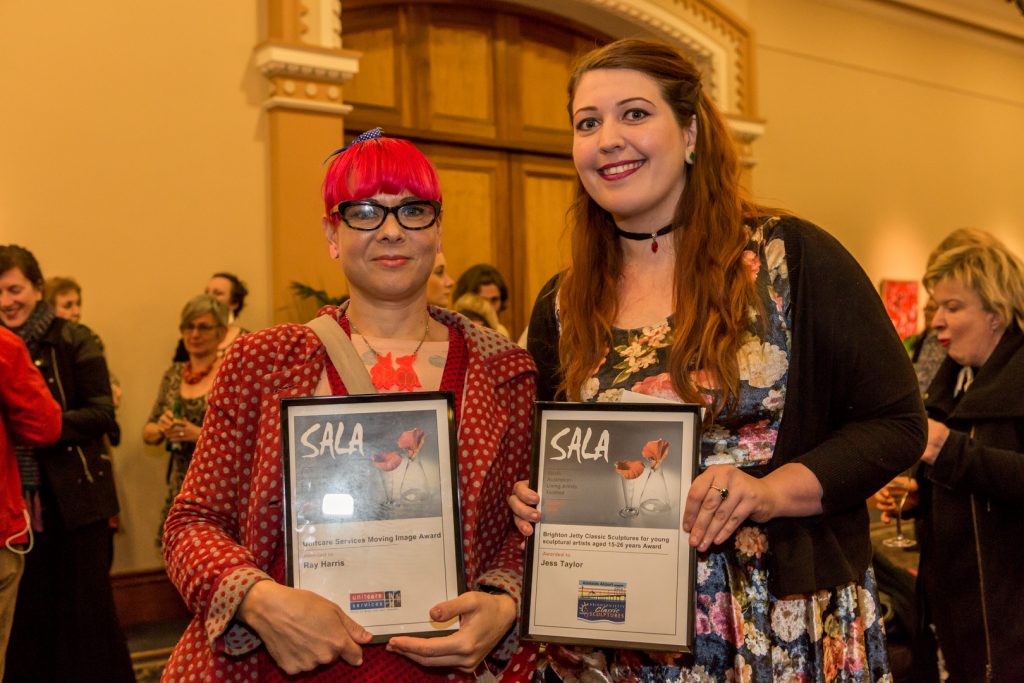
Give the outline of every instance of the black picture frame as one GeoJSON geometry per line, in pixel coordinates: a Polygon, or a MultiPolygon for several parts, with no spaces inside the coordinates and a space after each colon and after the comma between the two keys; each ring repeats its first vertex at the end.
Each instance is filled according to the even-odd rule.
{"type": "Polygon", "coordinates": [[[373,635],[372,643],[381,643],[396,635],[427,637],[448,635],[459,629],[458,619],[441,624],[429,621],[429,607],[465,592],[457,447],[453,397],[444,391],[394,394],[293,398],[281,400],[281,421],[285,527],[285,575],[287,585],[313,591],[333,601],[373,635]]]}
{"type": "Polygon", "coordinates": [[[687,492],[698,470],[702,408],[690,403],[582,403],[538,402],[535,406],[530,486],[539,493],[541,517],[527,543],[520,636],[529,641],[660,651],[692,652],[694,641],[694,608],[696,555],[680,525],[687,492]]]}

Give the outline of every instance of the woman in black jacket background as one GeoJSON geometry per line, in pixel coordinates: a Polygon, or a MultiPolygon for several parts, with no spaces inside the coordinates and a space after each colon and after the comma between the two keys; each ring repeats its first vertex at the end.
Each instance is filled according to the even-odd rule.
{"type": "Polygon", "coordinates": [[[110,582],[113,532],[107,521],[118,512],[110,457],[104,452],[102,436],[117,429],[107,367],[99,339],[86,327],[56,316],[51,306],[43,301],[43,276],[33,253],[17,245],[1,245],[0,250],[0,322],[23,339],[61,409],[63,424],[60,440],[51,447],[35,450],[19,449],[18,460],[35,539],[19,589],[4,681],[67,681],[82,680],[123,681],[134,680],[129,653],[115,613],[110,582]]]}
{"type": "Polygon", "coordinates": [[[991,242],[952,248],[934,260],[923,281],[938,306],[931,324],[948,354],[924,396],[929,418],[929,438],[916,479],[920,491],[916,509],[921,555],[919,575],[927,616],[934,624],[950,681],[1024,681],[1024,660],[1018,651],[1024,642],[1024,624],[1018,613],[1024,550],[1024,532],[1019,522],[1024,515],[1024,351],[1024,263],[993,237],[991,242]]]}

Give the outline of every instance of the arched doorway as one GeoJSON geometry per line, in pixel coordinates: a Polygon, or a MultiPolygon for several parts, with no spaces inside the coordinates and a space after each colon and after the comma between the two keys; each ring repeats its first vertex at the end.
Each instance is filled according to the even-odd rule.
{"type": "Polygon", "coordinates": [[[353,107],[345,119],[346,139],[375,126],[417,142],[437,166],[445,195],[444,250],[454,278],[476,262],[495,264],[510,281],[510,305],[502,321],[516,335],[525,327],[535,296],[545,281],[565,265],[566,245],[565,214],[574,193],[577,178],[571,162],[571,136],[566,109],[566,83],[574,56],[608,40],[607,36],[552,15],[512,5],[489,5],[486,10],[471,2],[391,2],[346,0],[341,35],[346,48],[362,53],[359,72],[345,86],[345,102],[353,107]]]}

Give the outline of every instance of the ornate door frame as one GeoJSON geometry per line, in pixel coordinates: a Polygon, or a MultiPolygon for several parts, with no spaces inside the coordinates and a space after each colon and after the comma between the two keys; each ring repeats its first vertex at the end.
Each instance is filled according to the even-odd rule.
{"type": "MultiPolygon", "coordinates": [[[[271,259],[271,282],[275,322],[309,316],[309,307],[294,298],[288,285],[297,263],[302,263],[304,281],[317,285],[327,277],[333,264],[310,262],[304,256],[319,237],[314,227],[319,223],[320,209],[309,198],[309,188],[318,187],[322,170],[308,161],[339,142],[350,107],[344,101],[344,83],[358,73],[360,53],[342,48],[341,34],[344,0],[264,0],[265,42],[255,48],[254,63],[269,84],[263,106],[268,114],[271,259]]],[[[750,146],[764,132],[764,122],[758,118],[753,60],[754,44],[752,29],[712,0],[563,0],[553,4],[538,0],[506,0],[506,4],[538,9],[613,36],[648,35],[676,45],[703,66],[714,100],[727,119],[748,172],[755,163],[750,146]]]]}

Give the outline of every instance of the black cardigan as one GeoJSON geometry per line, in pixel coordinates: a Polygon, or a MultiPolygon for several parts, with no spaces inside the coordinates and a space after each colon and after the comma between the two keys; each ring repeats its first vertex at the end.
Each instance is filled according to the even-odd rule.
{"type": "MultiPolygon", "coordinates": [[[[823,514],[807,518],[776,518],[766,525],[770,540],[769,581],[773,594],[780,596],[813,591],[861,580],[872,556],[866,499],[920,457],[926,442],[926,422],[913,368],[880,299],[862,269],[837,240],[819,228],[794,217],[784,217],[766,228],[765,241],[780,237],[784,240],[791,287],[792,346],[785,408],[771,469],[790,462],[801,462],[815,474],[823,488],[823,514]]],[[[555,309],[558,276],[542,289],[531,317],[528,346],[539,368],[538,400],[552,400],[561,379],[558,364],[558,322],[555,309]]]]}

